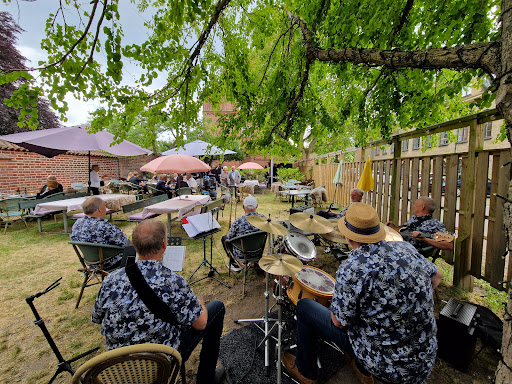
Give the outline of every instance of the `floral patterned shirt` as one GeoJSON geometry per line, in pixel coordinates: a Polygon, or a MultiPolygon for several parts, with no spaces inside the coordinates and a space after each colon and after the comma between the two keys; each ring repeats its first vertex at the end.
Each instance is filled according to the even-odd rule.
{"type": "Polygon", "coordinates": [[[346,329],[353,349],[358,359],[369,372],[386,381],[400,383],[423,383],[430,373],[435,362],[437,347],[433,294],[431,279],[437,272],[436,266],[422,256],[408,242],[387,242],[383,240],[374,244],[364,244],[351,252],[347,261],[341,264],[337,272],[331,311],[346,329]]]}
{"type": "Polygon", "coordinates": [[[183,277],[165,267],[158,261],[145,260],[137,262],[138,267],[151,288],[171,309],[180,325],[176,327],[155,317],[141,300],[129,281],[124,268],[119,269],[109,274],[102,283],[93,311],[91,320],[96,323],[101,324],[101,332],[106,338],[107,351],[124,346],[145,343],[155,343],[167,345],[177,349],[180,345],[181,327],[191,326],[201,314],[203,309],[199,301],[183,277]]]}
{"type": "MultiPolygon", "coordinates": [[[[448,233],[446,227],[443,223],[436,219],[432,218],[432,215],[428,215],[419,217],[414,214],[403,226],[400,231],[419,231],[426,234],[434,234],[437,232],[448,233]]],[[[408,241],[410,243],[416,248],[420,248],[425,247],[425,243],[413,238],[409,236],[404,236],[404,240],[408,241]]]]}
{"type": "MultiPolygon", "coordinates": [[[[76,241],[111,245],[124,246],[128,243],[128,239],[121,229],[110,223],[105,219],[88,216],[78,219],[73,225],[70,236],[71,240],[76,241]]],[[[104,265],[105,269],[109,269],[120,262],[122,258],[122,253],[121,253],[105,261],[104,265]]]]}
{"type": "MultiPolygon", "coordinates": [[[[259,231],[259,229],[255,227],[247,221],[247,216],[255,216],[266,217],[260,213],[254,212],[250,212],[236,219],[229,230],[227,235],[228,239],[234,238],[235,237],[253,232],[259,231]]],[[[234,256],[238,258],[243,258],[243,255],[241,251],[233,247],[232,250],[234,256]]]]}

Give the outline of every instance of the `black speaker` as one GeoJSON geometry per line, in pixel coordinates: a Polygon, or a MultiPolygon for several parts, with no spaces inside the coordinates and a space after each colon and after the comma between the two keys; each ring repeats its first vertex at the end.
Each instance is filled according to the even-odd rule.
{"type": "Polygon", "coordinates": [[[466,372],[473,358],[475,352],[476,338],[475,331],[477,306],[451,298],[440,313],[438,323],[438,356],[450,364],[455,368],[463,372],[466,372]]]}
{"type": "Polygon", "coordinates": [[[290,209],[290,214],[305,212],[306,213],[315,214],[315,208],[310,206],[304,205],[300,206],[296,206],[290,209]]]}

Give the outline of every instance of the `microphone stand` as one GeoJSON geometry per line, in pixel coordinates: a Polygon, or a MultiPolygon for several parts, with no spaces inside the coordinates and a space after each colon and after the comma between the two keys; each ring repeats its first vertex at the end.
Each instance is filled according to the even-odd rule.
{"type": "Polygon", "coordinates": [[[45,290],[40,292],[25,299],[27,303],[30,307],[36,319],[33,323],[39,326],[52,350],[58,359],[57,369],[53,376],[48,383],[49,384],[53,382],[60,373],[65,372],[69,372],[72,376],[76,372],[71,368],[71,363],[98,350],[99,347],[94,348],[79,355],[69,360],[65,360],[59,350],[48,330],[43,319],[39,315],[33,303],[33,300],[47,293],[57,287],[60,283],[62,277],[57,280],[48,286],[45,290]]]}

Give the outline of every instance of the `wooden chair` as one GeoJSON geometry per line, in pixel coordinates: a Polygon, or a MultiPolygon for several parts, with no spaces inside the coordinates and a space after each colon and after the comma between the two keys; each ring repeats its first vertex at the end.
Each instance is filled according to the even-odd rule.
{"type": "Polygon", "coordinates": [[[112,268],[105,269],[104,262],[118,255],[123,251],[124,247],[119,246],[84,242],[71,241],[67,243],[72,245],[83,267],[77,271],[84,273],[84,280],[82,284],[80,292],[75,308],[78,308],[80,302],[85,288],[93,285],[100,284],[109,273],[120,267],[120,264],[112,268]],[[92,283],[90,282],[96,279],[96,282],[92,283]]]}
{"type": "Polygon", "coordinates": [[[175,384],[178,380],[178,375],[181,371],[182,384],[186,384],[186,379],[184,365],[180,353],[175,349],[165,345],[149,343],[135,345],[122,347],[109,351],[103,353],[91,359],[78,368],[72,379],[73,384],[121,383],[144,384],[175,384]]]}
{"type": "Polygon", "coordinates": [[[255,262],[261,258],[266,244],[267,233],[262,231],[256,231],[226,240],[228,244],[242,252],[243,256],[243,259],[236,257],[231,253],[230,261],[228,266],[228,276],[230,275],[232,262],[233,259],[242,270],[243,274],[242,292],[242,296],[245,296],[246,288],[246,277],[250,267],[250,263],[255,262]]]}
{"type": "Polygon", "coordinates": [[[6,234],[7,229],[8,225],[16,221],[22,220],[27,228],[29,227],[24,219],[25,212],[20,207],[20,203],[27,200],[24,198],[20,198],[16,197],[14,198],[9,198],[0,200],[0,219],[5,227],[4,234],[6,234]]]}

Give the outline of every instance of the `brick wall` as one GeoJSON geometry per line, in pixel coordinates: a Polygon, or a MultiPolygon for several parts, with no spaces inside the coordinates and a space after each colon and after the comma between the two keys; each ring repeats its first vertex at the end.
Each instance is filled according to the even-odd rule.
{"type": "MultiPolygon", "coordinates": [[[[0,149],[0,192],[15,192],[18,188],[22,191],[26,188],[28,192],[38,192],[45,183],[48,175],[55,175],[65,189],[75,182],[88,183],[88,156],[66,154],[48,158],[32,152],[0,149]]],[[[156,156],[140,156],[128,158],[104,157],[91,155],[91,164],[98,164],[100,168],[99,174],[106,180],[113,178],[118,179],[127,175],[131,171],[136,170],[156,156]]]]}

